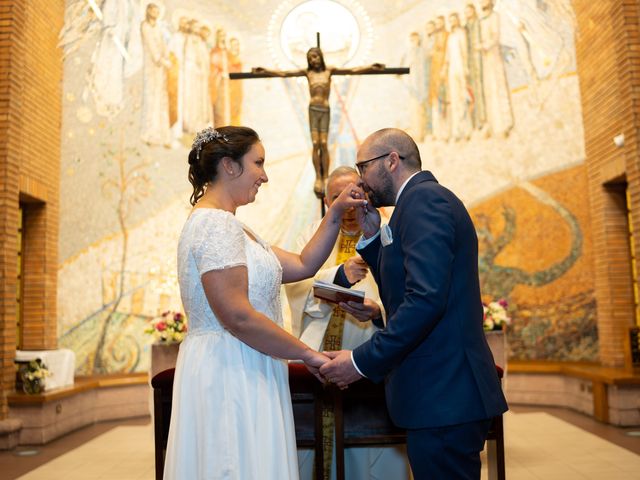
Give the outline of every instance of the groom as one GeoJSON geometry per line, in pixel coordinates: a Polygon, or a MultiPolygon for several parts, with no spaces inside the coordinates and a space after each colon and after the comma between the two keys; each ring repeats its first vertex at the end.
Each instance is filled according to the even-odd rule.
{"type": "Polygon", "coordinates": [[[369,135],[358,151],[356,164],[370,202],[366,209],[359,210],[359,220],[364,235],[356,248],[374,274],[387,315],[386,327],[353,351],[327,352],[332,360],[321,367],[320,372],[330,381],[342,388],[364,376],[375,382],[385,381],[387,405],[393,422],[407,430],[407,450],[415,479],[480,479],[480,457],[492,418],[508,410],[483,329],[483,311],[479,289],[477,238],[473,224],[462,202],[451,192],[440,185],[429,171],[420,171],[421,161],[417,146],[410,136],[398,129],[384,129],[369,135]],[[395,209],[388,226],[380,227],[380,218],[375,208],[393,205],[395,209]]]}

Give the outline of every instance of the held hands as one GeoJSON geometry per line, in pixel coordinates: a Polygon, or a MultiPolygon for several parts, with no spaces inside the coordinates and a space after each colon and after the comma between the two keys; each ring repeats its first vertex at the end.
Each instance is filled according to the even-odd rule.
{"type": "Polygon", "coordinates": [[[304,354],[302,359],[304,362],[307,369],[322,383],[326,383],[325,379],[319,372],[320,367],[324,364],[330,360],[330,358],[322,353],[316,351],[309,348],[304,354]]]}
{"type": "Polygon", "coordinates": [[[343,310],[351,315],[359,321],[364,322],[381,317],[381,311],[378,304],[369,298],[365,297],[364,302],[360,303],[351,301],[347,302],[340,302],[339,307],[343,310]]]}
{"type": "Polygon", "coordinates": [[[328,381],[335,384],[341,389],[346,389],[348,385],[362,378],[362,377],[357,371],[351,359],[351,351],[347,350],[335,351],[324,352],[322,353],[332,360],[320,366],[320,374],[328,381]]]}
{"type": "Polygon", "coordinates": [[[352,285],[356,283],[366,277],[368,271],[368,267],[365,261],[361,257],[356,255],[346,260],[344,264],[344,272],[347,279],[352,285]]]}

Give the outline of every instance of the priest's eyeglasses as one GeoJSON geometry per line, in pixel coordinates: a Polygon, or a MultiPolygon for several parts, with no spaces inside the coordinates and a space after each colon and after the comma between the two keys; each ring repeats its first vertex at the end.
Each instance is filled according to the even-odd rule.
{"type": "MultiPolygon", "coordinates": [[[[376,160],[378,160],[386,157],[392,153],[394,152],[388,152],[384,154],[355,164],[357,168],[360,175],[361,176],[363,176],[366,170],[366,166],[365,165],[376,160]]],[[[405,157],[398,155],[398,157],[402,160],[406,159],[405,158],[405,157]]]]}

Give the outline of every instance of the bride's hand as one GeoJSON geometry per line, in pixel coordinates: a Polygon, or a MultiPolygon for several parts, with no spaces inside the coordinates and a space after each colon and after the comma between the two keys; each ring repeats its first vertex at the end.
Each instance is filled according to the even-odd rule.
{"type": "Polygon", "coordinates": [[[327,383],[323,376],[319,372],[319,368],[323,365],[330,360],[327,356],[312,349],[308,349],[305,353],[302,359],[304,361],[305,365],[310,372],[322,383],[327,383]]]}
{"type": "Polygon", "coordinates": [[[361,208],[368,203],[366,199],[364,191],[361,187],[354,183],[350,183],[331,204],[327,214],[332,214],[335,221],[340,222],[344,213],[351,208],[361,208]]]}

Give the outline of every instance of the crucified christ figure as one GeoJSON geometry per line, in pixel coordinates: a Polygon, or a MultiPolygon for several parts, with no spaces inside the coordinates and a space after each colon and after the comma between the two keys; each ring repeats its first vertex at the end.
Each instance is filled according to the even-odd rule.
{"type": "Polygon", "coordinates": [[[260,67],[252,68],[252,74],[262,74],[266,76],[283,77],[306,76],[309,84],[310,101],[309,106],[309,126],[313,148],[312,153],[312,160],[316,176],[314,191],[319,198],[323,197],[324,183],[328,174],[330,163],[328,144],[328,137],[330,118],[329,96],[331,89],[331,75],[336,74],[348,75],[353,74],[378,73],[389,73],[383,64],[377,63],[368,66],[340,69],[325,65],[323,54],[319,47],[311,47],[307,53],[307,59],[308,65],[307,69],[285,71],[271,70],[260,67]]]}

